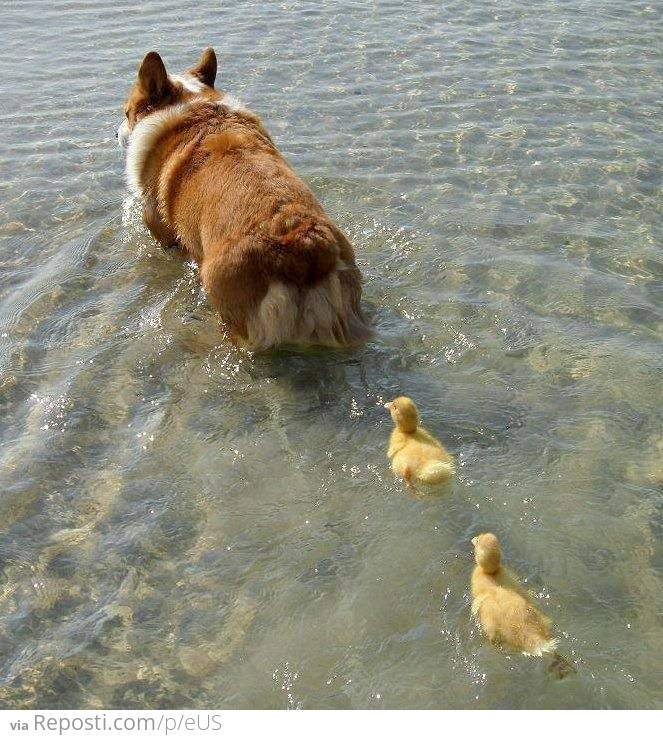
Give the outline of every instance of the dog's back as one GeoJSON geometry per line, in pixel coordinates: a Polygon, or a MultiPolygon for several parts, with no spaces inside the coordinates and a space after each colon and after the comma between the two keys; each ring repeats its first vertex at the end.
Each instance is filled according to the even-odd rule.
{"type": "Polygon", "coordinates": [[[129,97],[139,99],[142,87],[166,97],[166,102],[151,101],[157,110],[137,122],[129,138],[128,167],[130,181],[143,198],[146,223],[161,242],[177,243],[199,263],[202,282],[235,342],[256,351],[288,343],[345,346],[361,343],[373,335],[361,312],[361,278],[349,241],[326,214],[314,195],[285,161],[257,117],[209,85],[210,75],[198,74],[206,83],[187,83],[186,77],[160,79],[166,71],[159,57],[139,72],[139,89],[129,97]]]}

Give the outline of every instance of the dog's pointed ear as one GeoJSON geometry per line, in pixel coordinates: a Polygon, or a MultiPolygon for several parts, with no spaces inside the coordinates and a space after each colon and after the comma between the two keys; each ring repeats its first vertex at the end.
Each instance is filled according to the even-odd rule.
{"type": "Polygon", "coordinates": [[[188,71],[206,85],[213,88],[216,77],[217,71],[217,60],[215,52],[212,47],[208,47],[203,53],[197,64],[188,71]]]}
{"type": "Polygon", "coordinates": [[[151,51],[144,57],[139,69],[138,76],[139,82],[144,91],[151,102],[155,102],[163,98],[169,90],[170,84],[164,63],[157,52],[151,51]]]}

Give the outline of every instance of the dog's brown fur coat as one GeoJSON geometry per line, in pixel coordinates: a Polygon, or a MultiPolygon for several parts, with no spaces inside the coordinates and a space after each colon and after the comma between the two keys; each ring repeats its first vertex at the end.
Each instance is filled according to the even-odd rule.
{"type": "Polygon", "coordinates": [[[198,262],[202,282],[234,341],[255,350],[287,342],[352,345],[372,336],[360,309],[361,278],[350,242],[327,215],[310,190],[280,154],[258,117],[246,110],[223,104],[224,96],[212,88],[217,66],[213,51],[209,48],[189,75],[208,86],[194,93],[167,75],[161,59],[153,51],[145,57],[125,108],[129,131],[161,110],[169,113],[160,122],[137,173],[143,201],[144,220],[155,238],[166,246],[178,245],[198,262]]]}

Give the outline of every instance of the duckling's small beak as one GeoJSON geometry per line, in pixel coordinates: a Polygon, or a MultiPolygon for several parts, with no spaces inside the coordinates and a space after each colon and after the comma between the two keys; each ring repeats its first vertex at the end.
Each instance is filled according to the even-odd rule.
{"type": "Polygon", "coordinates": [[[387,410],[391,410],[393,405],[393,402],[387,402],[383,405],[387,410]]]}
{"type": "Polygon", "coordinates": [[[474,547],[476,547],[478,540],[478,536],[475,536],[475,537],[471,539],[471,542],[474,547]]]}

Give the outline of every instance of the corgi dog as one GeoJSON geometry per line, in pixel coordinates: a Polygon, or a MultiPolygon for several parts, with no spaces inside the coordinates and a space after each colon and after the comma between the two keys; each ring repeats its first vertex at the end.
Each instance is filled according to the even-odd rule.
{"type": "Polygon", "coordinates": [[[144,222],[163,247],[177,246],[198,263],[201,282],[234,344],[255,352],[287,344],[341,347],[362,344],[374,335],[361,310],[361,277],[351,244],[279,152],[260,119],[231,95],[214,88],[218,64],[213,48],[206,49],[197,64],[183,74],[168,74],[160,55],[153,51],[145,55],[124,108],[125,118],[117,132],[119,144],[127,149],[126,172],[129,188],[142,199],[144,222]]]}

